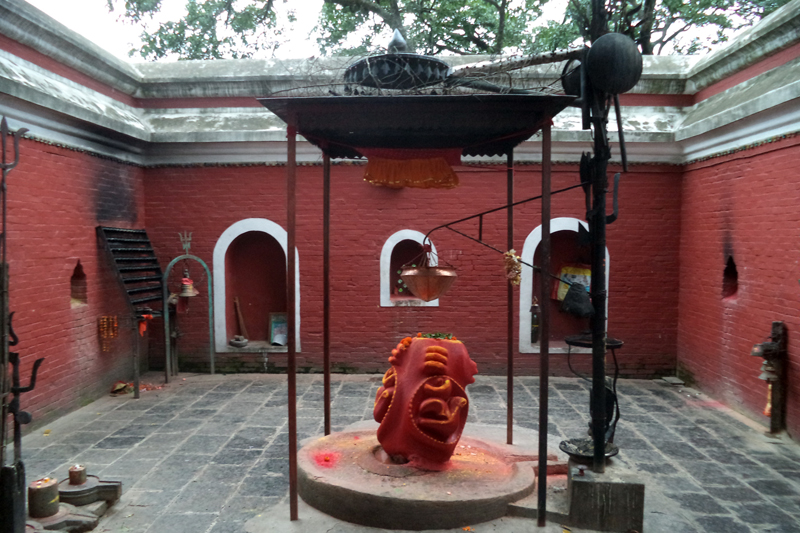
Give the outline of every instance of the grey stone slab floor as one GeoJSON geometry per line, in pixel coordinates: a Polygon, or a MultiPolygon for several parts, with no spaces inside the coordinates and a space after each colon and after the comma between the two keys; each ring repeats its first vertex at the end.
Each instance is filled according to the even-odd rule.
{"type": "MultiPolygon", "coordinates": [[[[89,474],[123,482],[124,496],[100,522],[97,531],[139,533],[236,533],[252,529],[253,518],[271,512],[275,517],[274,531],[376,531],[325,518],[301,504],[301,521],[288,524],[288,447],[286,375],[183,375],[161,390],[142,392],[140,400],[128,396],[103,398],[26,436],[22,444],[29,482],[49,475],[64,479],[71,464],[86,464],[89,474]]],[[[768,438],[757,424],[737,415],[698,392],[656,381],[620,380],[619,388],[622,416],[615,441],[622,451],[616,460],[641,472],[646,488],[645,533],[701,533],[800,532],[800,446],[786,438],[768,438]]],[[[549,440],[552,449],[564,438],[585,437],[588,420],[589,384],[579,379],[551,378],[549,440]]],[[[334,431],[371,417],[373,400],[381,378],[375,375],[334,375],[332,379],[332,422],[334,431]]],[[[506,418],[506,377],[479,377],[470,388],[470,422],[504,426],[506,418]]],[[[323,434],[323,377],[316,375],[298,375],[298,430],[300,439],[323,434]]],[[[514,385],[515,425],[538,431],[538,377],[517,377],[514,385]]],[[[561,531],[556,523],[540,530],[533,519],[508,518],[471,526],[476,532],[561,531]]],[[[160,375],[146,375],[142,381],[159,382],[160,375]]]]}

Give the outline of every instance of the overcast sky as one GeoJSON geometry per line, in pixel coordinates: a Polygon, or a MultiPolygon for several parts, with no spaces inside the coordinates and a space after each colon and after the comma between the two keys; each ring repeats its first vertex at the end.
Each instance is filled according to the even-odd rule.
{"type": "MultiPolygon", "coordinates": [[[[141,32],[141,27],[118,21],[118,12],[109,13],[106,0],[25,0],[29,3],[119,58],[134,61],[141,61],[140,57],[129,58],[128,52],[131,48],[140,46],[139,36],[141,32]]],[[[313,56],[318,53],[315,36],[309,37],[309,33],[315,25],[323,0],[295,0],[291,3],[275,2],[276,10],[285,10],[292,4],[296,8],[297,22],[290,27],[291,45],[279,48],[276,56],[284,58],[300,58],[313,56]],[[297,10],[298,4],[303,7],[297,10]]],[[[161,20],[176,20],[182,17],[186,0],[162,0],[161,20]]]]}

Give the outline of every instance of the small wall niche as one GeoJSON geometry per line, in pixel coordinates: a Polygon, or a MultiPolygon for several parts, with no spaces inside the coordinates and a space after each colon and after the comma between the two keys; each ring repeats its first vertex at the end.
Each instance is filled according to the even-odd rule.
{"type": "Polygon", "coordinates": [[[723,273],[722,294],[722,299],[735,298],[738,291],[738,271],[734,260],[732,256],[728,256],[725,268],[723,273]]]}
{"type": "MultiPolygon", "coordinates": [[[[407,263],[415,263],[415,259],[422,259],[423,243],[425,235],[415,230],[404,229],[395,233],[386,240],[382,248],[380,259],[380,307],[412,306],[427,307],[439,307],[438,299],[426,302],[412,295],[399,277],[398,270],[407,263]]],[[[432,242],[428,241],[433,253],[430,266],[437,266],[436,247],[432,242]]]]}
{"type": "Polygon", "coordinates": [[[70,278],[71,298],[71,308],[80,307],[88,304],[88,297],[87,278],[79,259],[70,278]]]}

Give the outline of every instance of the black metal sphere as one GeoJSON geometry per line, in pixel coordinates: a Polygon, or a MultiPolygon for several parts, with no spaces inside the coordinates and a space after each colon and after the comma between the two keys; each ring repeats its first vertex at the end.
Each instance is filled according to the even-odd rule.
{"type": "Polygon", "coordinates": [[[620,94],[628,91],[634,87],[641,77],[643,67],[641,54],[633,40],[624,35],[616,33],[610,33],[602,36],[593,43],[588,53],[587,60],[587,72],[591,85],[609,94],[620,94]]]}

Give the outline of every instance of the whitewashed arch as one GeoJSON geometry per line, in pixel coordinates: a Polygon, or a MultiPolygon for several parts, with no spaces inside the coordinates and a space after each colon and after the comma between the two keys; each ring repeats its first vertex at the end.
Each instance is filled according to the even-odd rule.
{"type": "MultiPolygon", "coordinates": [[[[404,229],[397,232],[390,236],[383,245],[380,258],[380,307],[409,306],[423,306],[438,307],[439,303],[438,299],[428,302],[418,299],[414,299],[392,300],[390,296],[393,276],[391,272],[391,257],[394,247],[399,243],[406,240],[410,240],[418,243],[422,246],[425,235],[420,232],[408,229],[404,229]]],[[[429,240],[433,253],[430,266],[436,266],[438,263],[435,246],[429,240]]]]}
{"type": "MultiPolygon", "coordinates": [[[[230,245],[236,238],[245,233],[253,231],[262,232],[271,236],[280,244],[288,261],[287,247],[288,243],[287,231],[277,224],[267,219],[259,218],[249,218],[238,221],[226,229],[219,238],[213,252],[214,321],[216,352],[241,351],[241,349],[230,349],[227,336],[226,309],[226,287],[225,256],[230,245]]],[[[295,310],[296,330],[296,350],[300,352],[300,290],[299,255],[295,247],[295,273],[296,279],[295,294],[296,306],[295,310]]]]}
{"type": "MultiPolygon", "coordinates": [[[[520,287],[519,328],[519,353],[539,353],[539,345],[530,343],[531,311],[533,288],[533,270],[523,264],[520,287]]],[[[542,239],[542,226],[540,225],[527,236],[522,250],[521,259],[529,264],[533,264],[534,254],[542,239]]],[[[550,220],[550,234],[560,231],[569,231],[578,232],[581,225],[588,231],[588,223],[572,217],[560,217],[550,220]]],[[[607,247],[605,256],[606,264],[606,286],[608,295],[610,264],[610,257],[607,247]]],[[[549,352],[554,353],[566,353],[566,348],[551,346],[549,352]]],[[[572,348],[572,352],[591,351],[585,349],[577,348],[572,348]]],[[[606,317],[608,306],[608,297],[606,303],[606,317]]]]}

